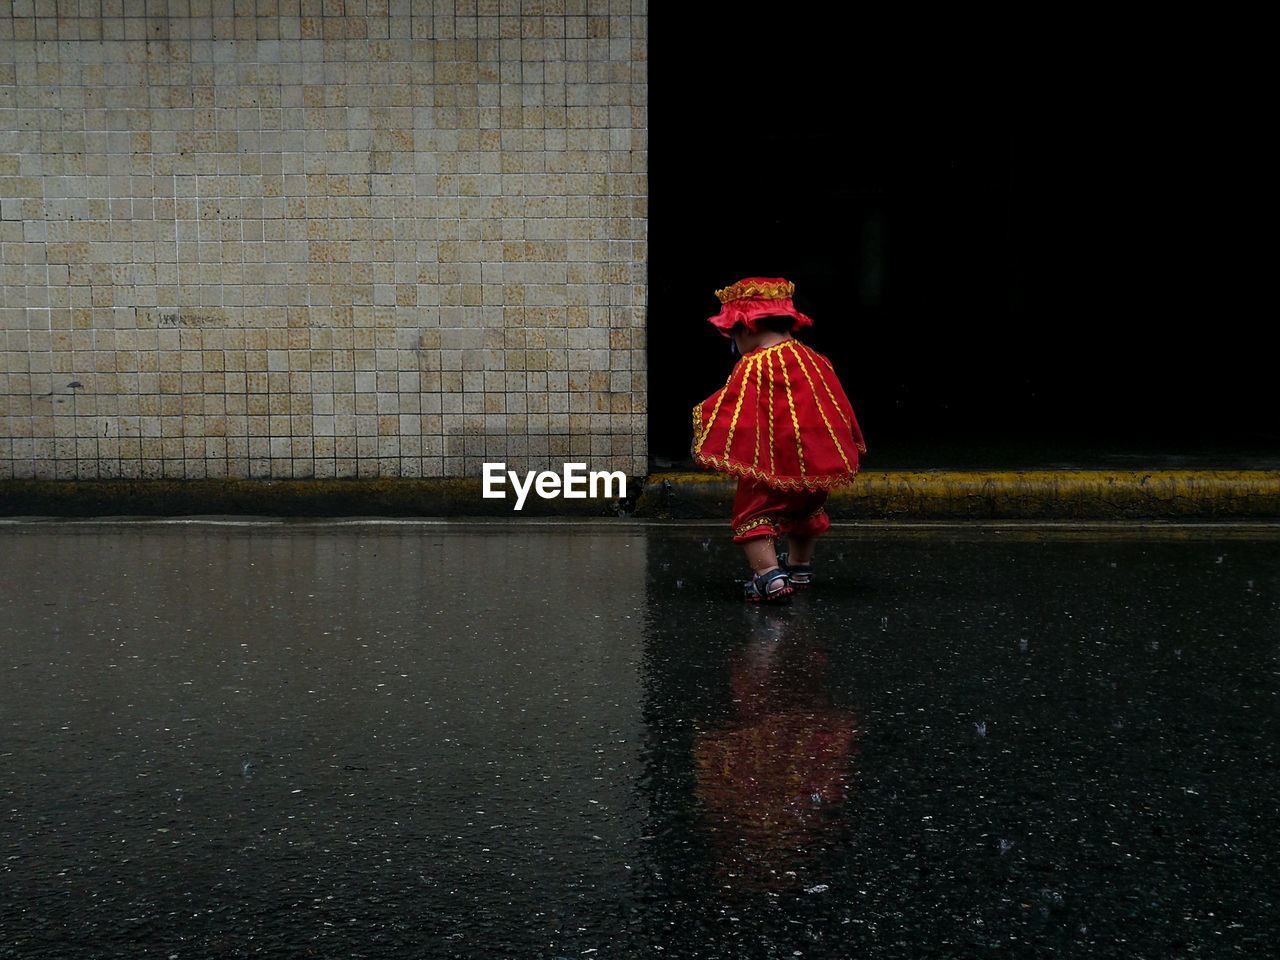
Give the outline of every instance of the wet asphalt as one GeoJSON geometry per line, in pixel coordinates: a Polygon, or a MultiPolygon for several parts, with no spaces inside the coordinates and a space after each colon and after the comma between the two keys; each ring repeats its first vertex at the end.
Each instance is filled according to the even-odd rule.
{"type": "Polygon", "coordinates": [[[1269,955],[1280,932],[1280,790],[1277,709],[1280,686],[1280,526],[916,524],[838,526],[820,546],[817,586],[782,608],[747,607],[738,598],[745,567],[722,524],[502,522],[13,522],[0,524],[0,957],[514,957],[1255,957],[1269,955]]]}

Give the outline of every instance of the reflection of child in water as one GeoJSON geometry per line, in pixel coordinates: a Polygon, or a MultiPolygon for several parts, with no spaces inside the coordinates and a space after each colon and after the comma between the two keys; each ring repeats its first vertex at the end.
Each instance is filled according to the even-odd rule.
{"type": "Polygon", "coordinates": [[[813,322],[793,306],[794,285],[781,278],[748,278],[716,293],[723,310],[708,320],[734,342],[741,357],[723,388],[694,409],[693,458],[702,466],[739,477],[732,522],[735,542],[742,544],[753,574],[743,587],[747,601],[778,601],[811,584],[811,562],[817,537],[831,526],[823,508],[830,488],[852,482],[865,446],[852,407],[828,360],[793,337],[795,331],[813,322]],[[791,553],[779,556],[774,548],[777,537],[787,534],[791,553]]]}
{"type": "Polygon", "coordinates": [[[833,704],[828,687],[829,659],[820,644],[787,635],[788,624],[770,624],[777,635],[757,632],[733,660],[731,683],[735,715],[725,724],[712,727],[696,738],[694,750],[697,795],[717,847],[719,864],[742,884],[773,884],[812,865],[818,852],[828,847],[851,782],[853,756],[860,733],[855,713],[833,704]]]}

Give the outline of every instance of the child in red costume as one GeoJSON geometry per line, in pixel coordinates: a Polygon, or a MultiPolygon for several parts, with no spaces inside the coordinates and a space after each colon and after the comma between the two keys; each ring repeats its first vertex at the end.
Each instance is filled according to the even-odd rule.
{"type": "Polygon", "coordinates": [[[811,562],[817,537],[831,526],[823,507],[831,488],[853,482],[865,445],[849,401],[828,360],[793,337],[793,332],[813,322],[793,306],[794,285],[781,278],[748,278],[715,293],[722,305],[721,313],[708,319],[724,336],[733,338],[741,357],[723,388],[694,409],[693,458],[702,466],[739,477],[733,517],[734,541],[742,544],[754,576],[744,586],[745,599],[752,602],[781,600],[811,583],[811,562]],[[791,554],[776,554],[775,539],[787,534],[791,554]]]}

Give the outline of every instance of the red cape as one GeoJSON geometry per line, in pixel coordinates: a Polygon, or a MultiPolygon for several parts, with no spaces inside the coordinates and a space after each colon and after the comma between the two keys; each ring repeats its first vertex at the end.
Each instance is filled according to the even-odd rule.
{"type": "Polygon", "coordinates": [[[693,459],[705,468],[753,478],[775,488],[817,490],[847,484],[853,481],[865,444],[850,403],[827,358],[793,339],[749,353],[740,359],[723,388],[694,409],[693,459]]]}

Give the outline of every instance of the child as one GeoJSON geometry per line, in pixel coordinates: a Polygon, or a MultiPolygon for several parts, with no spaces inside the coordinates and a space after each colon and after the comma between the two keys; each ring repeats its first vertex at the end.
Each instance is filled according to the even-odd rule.
{"type": "Polygon", "coordinates": [[[794,285],[781,278],[748,278],[715,293],[722,305],[721,313],[708,319],[725,337],[732,337],[741,357],[723,388],[694,409],[693,459],[707,468],[739,476],[732,523],[735,542],[742,544],[754,576],[744,584],[744,598],[751,602],[776,602],[812,584],[811,562],[817,537],[831,526],[823,508],[829,488],[852,483],[865,445],[849,400],[834,373],[831,362],[793,337],[793,332],[813,322],[793,306],[794,285]],[[775,553],[775,539],[784,533],[789,537],[790,555],[775,553]]]}

